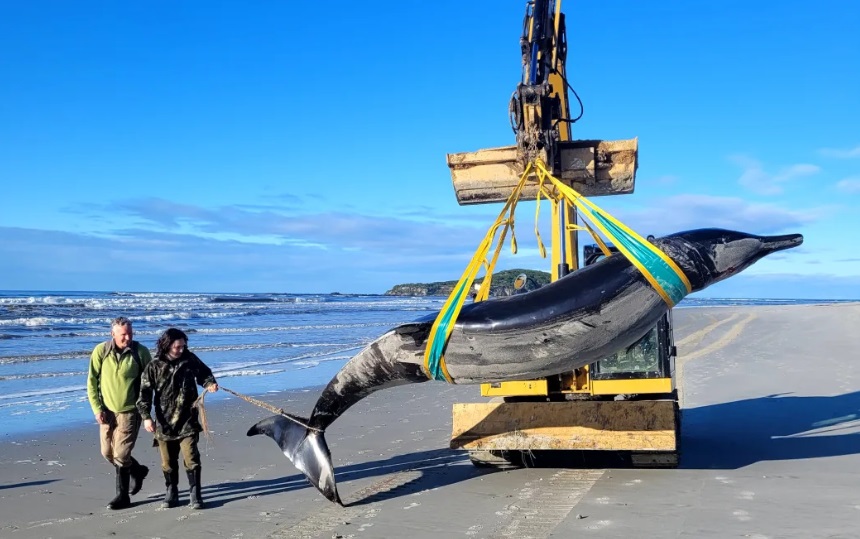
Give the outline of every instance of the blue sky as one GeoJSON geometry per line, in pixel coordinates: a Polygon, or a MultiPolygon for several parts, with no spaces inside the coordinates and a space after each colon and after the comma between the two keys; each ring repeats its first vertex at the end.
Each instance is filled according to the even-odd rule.
{"type": "MultiPolygon", "coordinates": [[[[69,2],[57,0],[0,4],[0,182],[0,289],[263,292],[383,292],[396,283],[456,279],[500,208],[492,205],[458,207],[444,155],[513,143],[506,106],[520,75],[518,42],[525,1],[325,2],[325,8],[290,2],[69,2]]],[[[860,298],[860,103],[860,4],[850,0],[816,2],[567,1],[562,6],[568,21],[568,76],[585,104],[585,114],[575,127],[574,138],[639,138],[640,157],[635,194],[600,198],[595,201],[644,235],[715,226],[762,234],[801,232],[806,237],[803,247],[763,260],[744,273],[699,294],[704,297],[860,298]]],[[[521,204],[517,229],[520,254],[503,258],[499,267],[549,268],[536,254],[532,204],[521,204]]]]}

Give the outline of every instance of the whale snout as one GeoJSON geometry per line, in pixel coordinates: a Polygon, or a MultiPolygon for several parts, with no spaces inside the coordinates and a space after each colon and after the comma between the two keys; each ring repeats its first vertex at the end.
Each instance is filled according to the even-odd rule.
{"type": "Polygon", "coordinates": [[[789,235],[768,236],[762,237],[762,247],[765,252],[769,253],[792,248],[801,245],[804,239],[801,234],[787,234],[789,235]]]}
{"type": "Polygon", "coordinates": [[[792,234],[765,236],[723,229],[712,228],[694,230],[667,237],[668,241],[661,248],[671,256],[675,256],[690,282],[693,291],[699,291],[742,271],[763,258],[773,253],[793,248],[802,244],[804,239],[802,234],[792,234]],[[695,253],[698,261],[691,259],[689,253],[695,253]]]}

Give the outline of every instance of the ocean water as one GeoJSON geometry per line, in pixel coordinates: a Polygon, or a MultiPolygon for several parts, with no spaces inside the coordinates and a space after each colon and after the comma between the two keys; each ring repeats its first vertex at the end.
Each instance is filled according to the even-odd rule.
{"type": "MultiPolygon", "coordinates": [[[[439,309],[445,298],[425,298],[342,295],[137,293],[0,291],[0,430],[7,434],[51,429],[79,421],[93,422],[86,394],[86,378],[90,353],[95,345],[109,339],[110,320],[121,315],[132,319],[135,339],[154,351],[156,339],[167,327],[177,327],[189,334],[189,346],[212,370],[221,385],[247,395],[317,386],[327,382],[353,354],[390,328],[439,309]]],[[[222,391],[207,397],[208,402],[227,397],[222,391]]]]}
{"type": "MultiPolygon", "coordinates": [[[[315,387],[325,384],[357,351],[390,328],[439,310],[446,298],[310,294],[234,294],[0,291],[0,430],[7,436],[94,422],[86,394],[86,376],[90,353],[95,345],[108,339],[110,319],[121,315],[132,319],[136,339],[154,352],[156,338],[168,327],[177,327],[189,334],[189,346],[213,371],[221,385],[241,393],[255,395],[286,390],[315,387]]],[[[811,300],[715,300],[686,298],[678,308],[722,305],[781,304],[811,303],[811,300]]],[[[221,392],[207,397],[207,403],[227,396],[221,392]]]]}

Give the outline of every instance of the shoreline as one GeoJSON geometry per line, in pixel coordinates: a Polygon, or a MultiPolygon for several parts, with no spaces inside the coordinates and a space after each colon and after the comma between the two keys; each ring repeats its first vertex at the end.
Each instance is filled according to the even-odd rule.
{"type": "MultiPolygon", "coordinates": [[[[63,426],[57,426],[51,423],[39,428],[37,420],[35,426],[31,429],[24,431],[3,432],[0,436],[0,447],[3,443],[20,441],[24,439],[31,439],[35,436],[49,437],[61,433],[67,433],[70,429],[77,430],[92,427],[97,430],[97,424],[90,411],[89,401],[82,401],[82,406],[86,408],[87,416],[76,415],[68,420],[63,426]]],[[[284,402],[294,402],[298,396],[322,391],[324,384],[319,384],[311,386],[276,391],[266,391],[258,394],[254,393],[242,393],[246,395],[265,402],[269,399],[273,399],[272,405],[282,407],[284,402]],[[286,400],[280,399],[286,395],[286,400]]],[[[220,391],[216,394],[210,394],[206,396],[205,407],[207,413],[236,402],[240,402],[256,408],[268,414],[271,414],[263,409],[227,393],[220,391]]],[[[35,420],[38,416],[33,416],[35,420]]]]}

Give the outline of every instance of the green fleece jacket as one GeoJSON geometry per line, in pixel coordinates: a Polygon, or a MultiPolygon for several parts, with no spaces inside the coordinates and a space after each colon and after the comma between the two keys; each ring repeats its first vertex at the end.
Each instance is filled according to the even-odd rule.
{"type": "Polygon", "coordinates": [[[153,360],[148,349],[136,341],[132,341],[131,346],[125,350],[120,351],[111,339],[96,346],[92,353],[89,366],[87,385],[89,401],[94,414],[104,411],[119,413],[129,412],[135,410],[140,386],[140,378],[144,368],[153,360]],[[130,347],[136,347],[140,361],[136,360],[130,347]]]}

